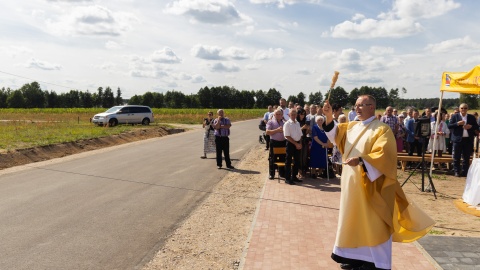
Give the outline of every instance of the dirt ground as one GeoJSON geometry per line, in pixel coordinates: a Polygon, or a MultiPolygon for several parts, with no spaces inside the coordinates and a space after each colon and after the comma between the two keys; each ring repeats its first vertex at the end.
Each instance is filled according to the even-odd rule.
{"type": "MultiPolygon", "coordinates": [[[[145,266],[143,270],[162,269],[191,269],[192,265],[197,269],[238,269],[246,244],[265,181],[268,176],[267,151],[260,144],[248,153],[242,160],[235,164],[237,169],[229,173],[214,189],[211,195],[184,222],[169,238],[153,259],[145,266]]],[[[435,200],[433,193],[420,191],[421,185],[421,173],[417,171],[403,187],[405,193],[436,221],[436,225],[430,233],[437,235],[475,237],[480,237],[480,218],[463,212],[456,208],[453,202],[462,197],[465,185],[465,177],[458,178],[437,170],[434,174],[432,180],[437,191],[435,200]]],[[[72,154],[118,144],[179,132],[179,129],[168,130],[164,128],[140,130],[131,133],[119,135],[108,138],[91,140],[46,147],[39,149],[30,149],[9,153],[0,153],[0,169],[72,154]]],[[[402,172],[398,169],[398,181],[403,183],[411,171],[402,172]]],[[[429,179],[425,174],[426,187],[429,179]]]]}

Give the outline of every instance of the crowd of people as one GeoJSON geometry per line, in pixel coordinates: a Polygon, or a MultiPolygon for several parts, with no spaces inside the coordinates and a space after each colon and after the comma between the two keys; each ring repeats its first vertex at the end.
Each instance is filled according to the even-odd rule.
{"type": "MultiPolygon", "coordinates": [[[[392,242],[412,242],[425,235],[434,226],[434,221],[407,199],[397,179],[397,156],[399,152],[421,155],[425,150],[441,157],[443,153],[452,153],[455,176],[466,176],[474,144],[472,139],[479,135],[479,120],[473,115],[468,114],[468,104],[462,104],[451,114],[431,108],[425,108],[422,114],[415,108],[409,108],[400,112],[389,105],[381,115],[376,114],[376,99],[368,95],[361,95],[348,113],[344,114],[342,107],[327,100],[323,105],[309,104],[302,106],[280,99],[278,105],[268,106],[260,125],[265,132],[265,146],[269,153],[269,179],[274,179],[276,170],[287,184],[294,185],[306,177],[315,178],[341,177],[340,207],[336,238],[331,258],[339,264],[342,269],[391,269],[392,242]],[[284,166],[277,166],[274,151],[278,148],[285,150],[284,166]]],[[[215,119],[210,111],[202,124],[205,130],[203,159],[209,153],[216,152],[217,168],[222,169],[222,153],[228,169],[233,169],[229,155],[229,139],[231,122],[220,108],[215,119]]]]}
{"type": "Polygon", "coordinates": [[[425,235],[435,222],[407,199],[397,179],[396,162],[388,162],[397,160],[397,151],[404,150],[405,124],[394,108],[388,107],[378,120],[375,114],[376,102],[374,97],[365,95],[359,97],[347,117],[343,112],[342,106],[325,101],[324,106],[312,104],[303,106],[291,104],[288,108],[284,99],[280,100],[278,107],[272,106],[266,125],[266,134],[269,138],[270,143],[266,148],[270,150],[269,161],[270,180],[274,178],[275,172],[274,154],[273,148],[286,147],[285,166],[278,166],[279,174],[284,177],[287,184],[293,185],[309,174],[311,178],[328,176],[332,168],[332,178],[340,174],[341,180],[340,207],[336,238],[331,258],[339,264],[342,269],[391,269],[392,242],[411,242],[425,235]]]}
{"type": "MultiPolygon", "coordinates": [[[[322,105],[312,104],[307,104],[303,106],[289,102],[282,98],[277,105],[268,105],[268,111],[264,114],[266,150],[270,150],[269,157],[269,178],[274,180],[276,167],[274,163],[273,147],[286,147],[285,169],[279,167],[279,175],[287,180],[285,182],[292,185],[306,177],[315,178],[319,177],[323,178],[339,176],[342,171],[342,159],[337,147],[329,141],[322,126],[325,121],[322,105]]],[[[397,152],[420,156],[424,153],[432,153],[436,156],[441,157],[445,154],[451,155],[454,175],[460,177],[465,177],[468,171],[470,160],[474,147],[474,138],[480,135],[478,114],[468,114],[468,104],[462,104],[450,114],[444,109],[439,111],[436,107],[419,110],[411,106],[401,111],[391,106],[387,107],[383,113],[375,115],[377,119],[390,127],[395,138],[397,152]],[[420,123],[427,123],[428,130],[423,126],[423,131],[420,123]],[[435,131],[438,116],[439,118],[437,130],[435,131]]],[[[354,105],[348,113],[344,114],[342,107],[337,104],[332,104],[333,119],[337,123],[345,123],[359,120],[354,105]]],[[[412,168],[416,166],[417,162],[410,162],[407,167],[412,168]]],[[[444,168],[444,163],[434,165],[444,168]]]]}

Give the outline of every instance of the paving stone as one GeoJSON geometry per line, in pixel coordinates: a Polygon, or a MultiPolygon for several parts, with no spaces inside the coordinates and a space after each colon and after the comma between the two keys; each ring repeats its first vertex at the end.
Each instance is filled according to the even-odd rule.
{"type": "Polygon", "coordinates": [[[432,236],[429,235],[419,240],[418,242],[427,253],[444,269],[457,269],[464,270],[480,269],[480,238],[464,237],[433,236],[432,236]]]}

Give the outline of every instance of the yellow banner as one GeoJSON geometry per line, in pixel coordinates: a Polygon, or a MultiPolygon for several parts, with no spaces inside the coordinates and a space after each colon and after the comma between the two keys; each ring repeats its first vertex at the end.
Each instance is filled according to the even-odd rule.
{"type": "Polygon", "coordinates": [[[467,94],[480,94],[480,65],[478,65],[468,72],[444,72],[442,76],[441,91],[456,92],[467,94]]]}

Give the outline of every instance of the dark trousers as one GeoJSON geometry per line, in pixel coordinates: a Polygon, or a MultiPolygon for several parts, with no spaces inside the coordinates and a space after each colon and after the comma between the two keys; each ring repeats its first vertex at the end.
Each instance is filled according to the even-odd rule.
{"type": "Polygon", "coordinates": [[[299,166],[300,156],[301,150],[296,149],[295,145],[287,141],[286,146],[286,150],[285,171],[285,178],[288,182],[289,181],[297,177],[299,166]],[[293,159],[293,169],[292,166],[292,157],[293,159]]]}
{"type": "Polygon", "coordinates": [[[422,144],[419,140],[415,139],[414,141],[409,143],[410,145],[408,154],[409,156],[413,156],[414,151],[416,150],[417,154],[417,156],[421,156],[422,154],[422,144]]]}
{"type": "Polygon", "coordinates": [[[223,137],[217,136],[215,137],[216,153],[216,158],[217,166],[222,166],[222,151],[225,158],[226,167],[231,166],[231,162],[229,154],[229,138],[227,137],[223,137]]]}
{"type": "MultiPolygon", "coordinates": [[[[273,177],[275,174],[275,167],[274,163],[275,161],[273,152],[273,148],[276,147],[285,147],[286,143],[285,144],[285,140],[283,141],[270,140],[269,157],[269,175],[273,177]]],[[[280,167],[279,170],[279,175],[282,177],[284,177],[285,173],[285,169],[284,167],[280,167]]]]}
{"type": "Polygon", "coordinates": [[[269,149],[270,145],[270,142],[271,140],[269,135],[264,135],[265,140],[266,144],[266,149],[269,149]]]}
{"type": "Polygon", "coordinates": [[[468,172],[470,161],[470,157],[472,153],[472,147],[473,149],[472,141],[470,138],[466,137],[459,142],[453,142],[453,150],[454,168],[454,172],[459,174],[461,173],[466,175],[468,172]],[[462,164],[462,168],[460,168],[460,161],[461,157],[463,159],[462,164]]]}

